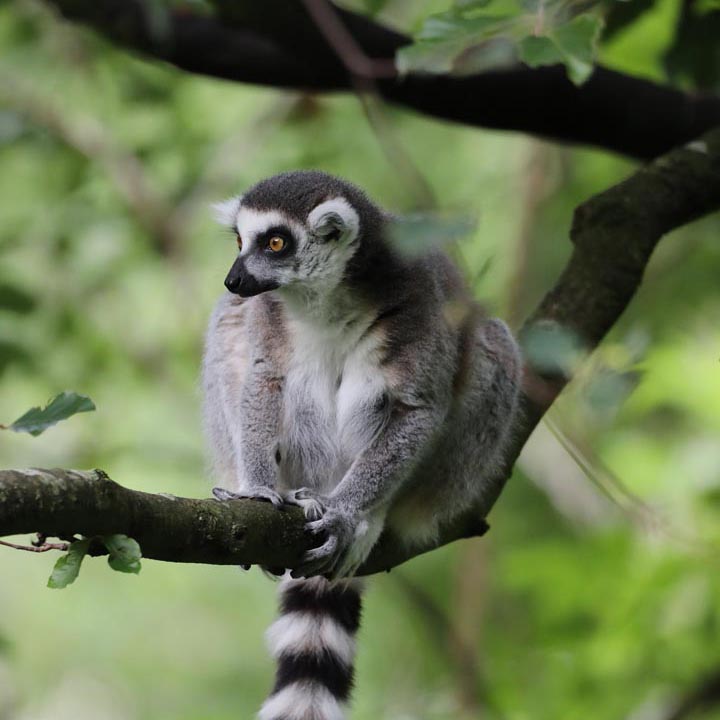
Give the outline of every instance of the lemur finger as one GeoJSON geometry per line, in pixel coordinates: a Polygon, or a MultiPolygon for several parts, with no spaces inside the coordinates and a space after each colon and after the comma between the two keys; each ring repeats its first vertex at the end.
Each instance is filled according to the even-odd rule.
{"type": "Polygon", "coordinates": [[[319,501],[313,500],[306,500],[299,503],[300,507],[303,509],[306,520],[315,521],[321,519],[324,513],[324,507],[319,501]]]}
{"type": "Polygon", "coordinates": [[[212,490],[214,496],[221,501],[225,501],[237,499],[246,499],[263,501],[272,503],[276,507],[280,508],[284,503],[282,496],[271,488],[263,487],[258,487],[245,491],[236,492],[230,491],[224,488],[217,487],[212,490]]]}
{"type": "Polygon", "coordinates": [[[315,535],[317,535],[328,530],[328,523],[326,518],[321,517],[320,519],[310,522],[306,523],[305,528],[306,530],[315,535]]]}
{"type": "Polygon", "coordinates": [[[216,499],[223,501],[233,499],[237,499],[236,494],[224,488],[219,487],[215,487],[212,489],[212,493],[216,499]]]}
{"type": "Polygon", "coordinates": [[[307,487],[303,487],[298,489],[293,490],[286,494],[286,498],[289,502],[296,501],[300,501],[312,499],[317,499],[317,494],[307,487]]]}
{"type": "Polygon", "coordinates": [[[330,536],[321,546],[312,549],[306,552],[303,557],[303,562],[291,572],[291,577],[308,577],[323,574],[331,569],[331,561],[337,547],[338,541],[336,536],[330,536]]]}
{"type": "Polygon", "coordinates": [[[337,536],[332,535],[320,546],[307,551],[303,557],[304,562],[312,561],[317,559],[324,558],[331,556],[336,550],[338,542],[337,536]]]}

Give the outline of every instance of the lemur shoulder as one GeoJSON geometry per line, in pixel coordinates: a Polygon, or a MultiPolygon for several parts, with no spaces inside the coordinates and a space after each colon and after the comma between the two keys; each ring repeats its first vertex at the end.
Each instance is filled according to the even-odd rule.
{"type": "Polygon", "coordinates": [[[318,542],[292,574],[281,586],[283,614],[270,631],[271,648],[279,663],[276,685],[259,716],[264,720],[337,720],[348,697],[352,675],[353,638],[359,619],[359,585],[351,579],[386,526],[409,544],[434,534],[439,524],[466,510],[480,498],[502,462],[517,405],[521,368],[518,346],[502,321],[485,318],[472,302],[452,262],[438,250],[413,257],[399,251],[389,239],[389,216],[352,184],[317,171],[297,171],[268,178],[219,208],[222,222],[235,234],[239,251],[225,281],[228,291],[217,304],[208,329],[203,366],[206,428],[222,499],[242,497],[303,506],[309,530],[318,535],[318,542]]]}

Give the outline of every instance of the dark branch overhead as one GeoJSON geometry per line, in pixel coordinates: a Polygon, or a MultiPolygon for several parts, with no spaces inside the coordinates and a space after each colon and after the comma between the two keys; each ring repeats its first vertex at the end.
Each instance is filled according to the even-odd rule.
{"type": "MultiPolygon", "coordinates": [[[[434,117],[489,128],[524,132],[563,142],[593,145],[640,159],[650,159],[720,124],[720,97],[692,94],[599,67],[587,83],[577,88],[567,79],[562,66],[533,69],[523,67],[462,77],[425,75],[377,79],[375,85],[386,100],[434,117]]],[[[141,0],[46,0],[68,19],[89,25],[114,42],[187,71],[240,82],[323,92],[352,90],[352,78],[304,10],[303,4],[279,0],[216,2],[217,16],[195,14],[186,7],[168,13],[166,34],[159,36],[151,30],[151,14],[141,0]]],[[[371,59],[393,59],[396,50],[411,41],[409,37],[357,14],[338,8],[337,12],[359,46],[371,59]]]]}
{"type": "MultiPolygon", "coordinates": [[[[121,487],[99,472],[0,470],[0,536],[36,532],[60,536],[77,533],[87,536],[124,533],[139,541],[146,557],[171,561],[222,564],[258,564],[293,568],[313,541],[303,533],[304,519],[297,507],[279,511],[268,504],[244,499],[223,503],[212,500],[193,500],[138,492],[121,487]]],[[[596,347],[625,310],[640,285],[644,271],[657,242],[670,230],[720,209],[720,128],[685,147],[676,149],[636,172],[623,182],[588,200],[576,210],[571,235],[574,252],[561,276],[523,328],[523,334],[550,327],[577,337],[588,351],[596,347]]],[[[436,541],[414,549],[405,548],[390,535],[384,534],[360,572],[367,574],[387,569],[447,542],[484,533],[484,519],[500,494],[524,443],[570,377],[566,375],[543,376],[528,366],[524,385],[523,410],[513,429],[514,442],[505,470],[475,508],[441,529],[436,541]]]]}

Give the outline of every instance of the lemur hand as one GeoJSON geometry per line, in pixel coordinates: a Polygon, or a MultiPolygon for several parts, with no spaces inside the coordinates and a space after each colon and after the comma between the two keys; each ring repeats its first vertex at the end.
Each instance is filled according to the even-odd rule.
{"type": "Polygon", "coordinates": [[[354,512],[339,507],[326,499],[317,502],[323,511],[320,517],[306,524],[306,529],[314,535],[321,537],[323,541],[321,545],[306,552],[302,563],[290,573],[294,577],[309,577],[319,575],[332,579],[352,577],[367,557],[379,534],[382,524],[374,523],[362,513],[354,512]]]}

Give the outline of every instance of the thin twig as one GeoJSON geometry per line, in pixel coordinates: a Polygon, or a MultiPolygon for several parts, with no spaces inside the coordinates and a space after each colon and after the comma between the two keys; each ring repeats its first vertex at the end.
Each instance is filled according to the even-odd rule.
{"type": "Polygon", "coordinates": [[[395,135],[384,110],[384,102],[375,80],[395,77],[397,73],[393,60],[376,60],[368,57],[350,34],[332,5],[326,0],[303,0],[303,4],[323,37],[334,51],[348,73],[367,120],[391,166],[407,181],[414,204],[418,207],[428,209],[437,205],[430,185],[395,135]]]}
{"type": "Polygon", "coordinates": [[[394,61],[390,59],[375,59],[368,56],[348,31],[332,6],[325,0],[303,0],[304,6],[325,39],[334,51],[350,74],[358,78],[372,79],[393,78],[397,76],[397,71],[394,61]]]}
{"type": "Polygon", "coordinates": [[[0,540],[0,545],[2,545],[13,549],[37,553],[44,553],[51,550],[66,551],[70,548],[68,543],[44,543],[41,545],[25,545],[17,544],[6,541],[0,540]]]}

